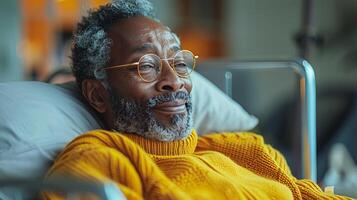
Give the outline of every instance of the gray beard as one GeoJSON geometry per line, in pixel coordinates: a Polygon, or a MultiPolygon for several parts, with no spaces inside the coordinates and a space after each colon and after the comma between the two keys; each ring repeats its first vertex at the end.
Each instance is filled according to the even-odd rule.
{"type": "Polygon", "coordinates": [[[110,88],[108,88],[113,112],[113,123],[115,131],[126,133],[134,133],[149,139],[164,141],[171,141],[183,139],[190,135],[192,127],[192,106],[191,97],[188,93],[180,91],[181,92],[173,92],[156,96],[151,98],[143,105],[139,102],[123,98],[118,95],[110,88]],[[187,112],[182,114],[175,114],[171,116],[170,124],[166,126],[155,119],[152,108],[162,103],[176,100],[178,99],[182,99],[186,101],[186,108],[187,112]]]}

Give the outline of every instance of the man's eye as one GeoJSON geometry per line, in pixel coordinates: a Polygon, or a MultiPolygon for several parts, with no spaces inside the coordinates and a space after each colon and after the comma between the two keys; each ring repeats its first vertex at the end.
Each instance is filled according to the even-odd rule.
{"type": "Polygon", "coordinates": [[[175,68],[181,69],[185,69],[189,66],[184,62],[178,62],[176,63],[175,64],[175,68]]]}
{"type": "Polygon", "coordinates": [[[148,63],[144,63],[140,65],[140,71],[149,71],[155,69],[155,65],[153,64],[148,63]]]}

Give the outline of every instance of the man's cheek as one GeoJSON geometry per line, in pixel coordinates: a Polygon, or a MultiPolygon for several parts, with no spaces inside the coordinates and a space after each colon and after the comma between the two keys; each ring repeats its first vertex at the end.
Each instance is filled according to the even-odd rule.
{"type": "Polygon", "coordinates": [[[191,78],[186,78],[188,79],[184,79],[185,89],[190,93],[192,89],[192,82],[191,78]]]}

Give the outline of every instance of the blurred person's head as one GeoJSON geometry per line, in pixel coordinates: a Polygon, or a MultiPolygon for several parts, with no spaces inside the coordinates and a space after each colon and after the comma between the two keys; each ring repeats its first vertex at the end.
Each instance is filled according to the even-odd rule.
{"type": "Polygon", "coordinates": [[[181,51],[179,39],[170,29],[159,22],[154,16],[152,4],[146,0],[119,0],[90,12],[88,16],[84,17],[79,24],[74,36],[74,42],[72,52],[72,69],[84,96],[88,102],[101,116],[108,129],[113,129],[117,131],[137,134],[147,138],[163,141],[170,141],[185,138],[190,134],[192,125],[191,118],[192,109],[190,93],[192,86],[187,71],[187,65],[194,63],[194,57],[189,51],[181,51]]]}

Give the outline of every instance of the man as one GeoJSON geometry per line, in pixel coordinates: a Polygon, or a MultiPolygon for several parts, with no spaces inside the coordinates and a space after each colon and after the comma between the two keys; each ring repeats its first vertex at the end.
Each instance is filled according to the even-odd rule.
{"type": "MultiPolygon", "coordinates": [[[[86,100],[100,115],[107,130],[98,130],[82,135],[71,142],[59,156],[48,173],[47,177],[62,175],[73,176],[84,179],[100,181],[113,181],[128,199],[322,199],[344,199],[341,197],[323,193],[317,185],[307,180],[298,180],[293,177],[282,155],[271,147],[265,144],[260,136],[248,133],[228,133],[216,134],[200,137],[192,130],[191,115],[192,109],[190,93],[192,87],[189,75],[195,65],[196,56],[188,50],[182,50],[177,36],[154,18],[151,4],[145,0],[122,0],[102,7],[82,19],[75,36],[73,50],[73,72],[86,100]]],[[[52,199],[56,198],[56,194],[46,194],[45,198],[52,199]]]]}

